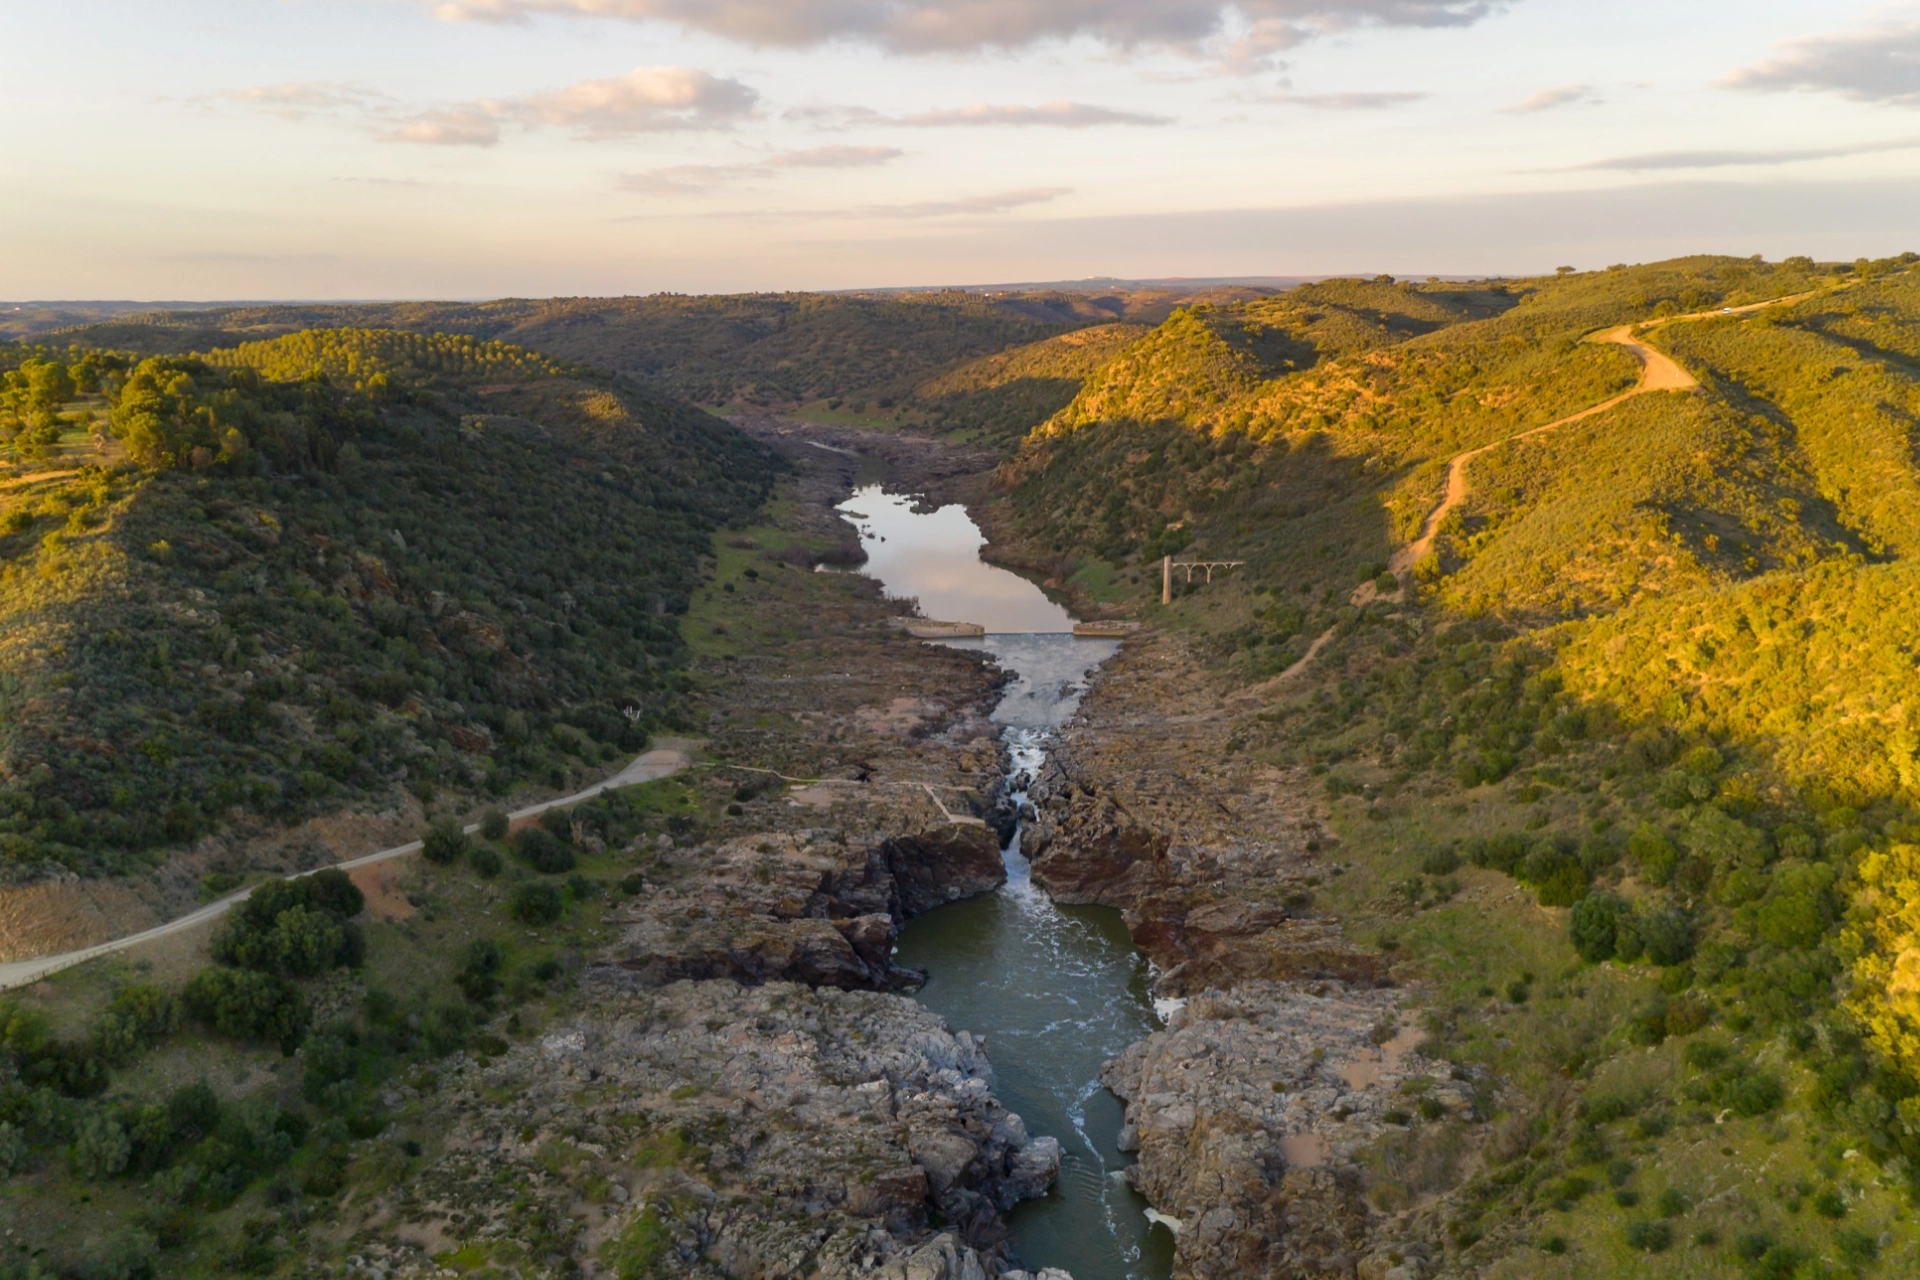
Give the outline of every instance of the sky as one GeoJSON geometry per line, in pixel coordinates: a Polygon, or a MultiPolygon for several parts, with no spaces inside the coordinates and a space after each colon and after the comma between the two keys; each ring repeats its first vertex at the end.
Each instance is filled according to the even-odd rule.
{"type": "Polygon", "coordinates": [[[0,298],[185,300],[553,296],[891,287],[1076,279],[1363,274],[1520,274],[1706,252],[1848,259],[1920,249],[1920,6],[1816,0],[1004,0],[65,0],[0,6],[0,105],[12,127],[0,157],[0,298]]]}

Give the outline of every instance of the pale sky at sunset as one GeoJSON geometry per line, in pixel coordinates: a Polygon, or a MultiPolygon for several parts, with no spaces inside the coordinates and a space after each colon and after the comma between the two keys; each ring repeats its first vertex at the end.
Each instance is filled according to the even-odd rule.
{"type": "Polygon", "coordinates": [[[8,144],[0,152],[0,297],[15,299],[379,298],[727,291],[1150,276],[1526,272],[1703,251],[1854,258],[1920,248],[1920,7],[1823,0],[1509,0],[453,0],[68,0],[0,6],[8,144]]]}

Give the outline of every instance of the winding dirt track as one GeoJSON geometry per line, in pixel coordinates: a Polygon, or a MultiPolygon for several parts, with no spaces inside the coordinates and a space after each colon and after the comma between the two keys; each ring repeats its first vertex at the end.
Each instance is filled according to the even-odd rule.
{"type": "Polygon", "coordinates": [[[1470,496],[1466,467],[1476,458],[1507,443],[1545,433],[1605,412],[1634,397],[1651,392],[1692,390],[1698,386],[1696,379],[1667,355],[1635,339],[1633,325],[1624,325],[1595,334],[1590,340],[1615,344],[1628,350],[1641,364],[1641,380],[1635,387],[1617,396],[1566,417],[1456,455],[1448,462],[1446,490],[1442,503],[1428,514],[1415,541],[1391,554],[1389,570],[1399,577],[1429,551],[1442,520],[1470,496]]]}
{"type": "MultiPolygon", "coordinates": [[[[1613,343],[1629,351],[1641,364],[1641,379],[1634,388],[1580,412],[1455,455],[1448,461],[1446,490],[1442,501],[1424,520],[1416,541],[1390,554],[1389,570],[1402,581],[1402,587],[1384,598],[1402,599],[1406,575],[1411,566],[1429,552],[1442,520],[1470,496],[1466,469],[1473,459],[1511,441],[1545,433],[1607,411],[1632,398],[1649,392],[1694,390],[1699,384],[1694,377],[1664,353],[1638,340],[1635,334],[1671,323],[1749,313],[1776,306],[1789,305],[1814,297],[1820,291],[1810,291],[1730,308],[1684,314],[1620,326],[1595,333],[1586,340],[1613,343]]],[[[1338,630],[1331,627],[1315,639],[1303,657],[1271,679],[1234,694],[1230,700],[1255,699],[1305,670],[1338,630]]],[[[1358,586],[1349,599],[1360,606],[1382,596],[1373,582],[1358,586]]]]}
{"type": "MultiPolygon", "coordinates": [[[[250,888],[215,901],[187,915],[143,931],[90,947],[35,959],[0,964],[0,990],[27,985],[60,970],[216,919],[250,896],[250,888]]],[[[609,790],[671,776],[690,764],[689,756],[679,749],[656,749],[637,758],[619,774],[576,793],[514,811],[508,818],[516,824],[552,809],[577,803],[609,790]]],[[[332,865],[335,869],[348,870],[404,856],[422,848],[419,840],[332,865]]],[[[466,826],[468,834],[478,830],[477,823],[466,826]]]]}
{"type": "MultiPolygon", "coordinates": [[[[1773,307],[1794,304],[1815,296],[1818,291],[1809,291],[1729,308],[1678,315],[1620,326],[1591,335],[1587,341],[1608,342],[1625,348],[1642,364],[1641,381],[1631,390],[1580,412],[1456,455],[1448,463],[1446,491],[1442,503],[1427,516],[1415,541],[1390,555],[1389,567],[1398,577],[1429,551],[1441,521],[1470,495],[1465,468],[1473,459],[1506,443],[1544,433],[1604,412],[1636,396],[1651,392],[1692,390],[1699,386],[1695,378],[1666,354],[1638,340],[1635,334],[1673,323],[1751,313],[1773,307]]],[[[1372,598],[1369,583],[1361,588],[1372,598]]],[[[1364,603],[1357,591],[1355,603],[1364,603]]]]}

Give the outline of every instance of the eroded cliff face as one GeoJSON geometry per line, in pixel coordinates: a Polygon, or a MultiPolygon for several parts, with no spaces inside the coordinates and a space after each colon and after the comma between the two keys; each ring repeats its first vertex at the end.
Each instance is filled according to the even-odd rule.
{"type": "Polygon", "coordinates": [[[1300,794],[1300,781],[1269,770],[1257,775],[1235,763],[1228,747],[1233,717],[1191,669],[1191,660],[1175,638],[1143,635],[1097,675],[1076,722],[1055,748],[1030,793],[1034,811],[1023,846],[1032,858],[1034,880],[1061,901],[1099,903],[1122,909],[1134,940],[1166,971],[1157,986],[1161,994],[1177,995],[1260,978],[1335,979],[1368,987],[1385,974],[1379,957],[1345,941],[1335,920],[1312,909],[1313,890],[1335,872],[1319,852],[1335,841],[1300,794]]]}
{"type": "Polygon", "coordinates": [[[1006,881],[995,838],[987,827],[930,820],[924,796],[918,804],[892,805],[900,831],[859,835],[818,827],[748,834],[708,847],[669,852],[655,863],[643,891],[614,918],[621,936],[600,960],[649,983],[724,977],[751,984],[783,980],[845,989],[896,990],[917,987],[923,977],[892,962],[897,930],[910,917],[945,902],[990,891],[1006,881]]]}
{"type": "Polygon", "coordinates": [[[1061,899],[1121,908],[1133,938],[1162,969],[1155,994],[1186,999],[1164,1030],[1108,1063],[1102,1081],[1127,1104],[1123,1146],[1139,1153],[1128,1180],[1178,1227],[1174,1275],[1219,1280],[1340,1276],[1416,1280],[1444,1261],[1439,1225],[1424,1207],[1467,1161],[1491,1086],[1419,1056],[1421,1029],[1410,1020],[1386,957],[1352,944],[1333,917],[1315,906],[1315,890],[1340,871],[1302,776],[1254,770],[1236,761],[1231,742],[1236,717],[1176,637],[1143,635],[1104,668],[1034,786],[1027,840],[1035,880],[1061,899]]]}

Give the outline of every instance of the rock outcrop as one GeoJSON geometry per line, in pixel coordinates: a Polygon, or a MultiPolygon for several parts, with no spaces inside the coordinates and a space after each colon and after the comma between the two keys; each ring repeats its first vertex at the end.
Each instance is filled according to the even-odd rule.
{"type": "MultiPolygon", "coordinates": [[[[985,1280],[1003,1268],[1001,1211],[1046,1191],[1058,1171],[1061,1150],[1053,1138],[1035,1137],[996,1100],[985,1045],[915,1004],[887,995],[772,983],[749,990],[731,982],[679,982],[643,989],[611,969],[588,985],[586,1009],[490,1062],[467,1060],[447,1071],[431,1104],[452,1128],[437,1160],[391,1191],[375,1212],[405,1224],[392,1233],[401,1255],[412,1241],[422,1253],[387,1260],[398,1274],[432,1274],[428,1246],[449,1246],[549,1274],[577,1267],[589,1274],[772,1280],[789,1277],[985,1280]]],[[[390,1105],[407,1106],[407,1091],[396,1090],[390,1105]]]]}
{"type": "Polygon", "coordinates": [[[1425,1142],[1430,1178],[1460,1156],[1448,1126],[1474,1120],[1480,1100],[1474,1083],[1457,1080],[1416,1052],[1419,1030],[1398,1024],[1400,996],[1392,991],[1352,989],[1339,983],[1255,982],[1192,999],[1170,1017],[1167,1030],[1133,1046],[1103,1069],[1103,1084],[1128,1103],[1121,1145],[1140,1154],[1128,1180],[1162,1212],[1180,1221],[1177,1273],[1193,1277],[1346,1276],[1374,1248],[1375,1213],[1366,1196],[1377,1189],[1383,1170],[1359,1164],[1359,1157],[1377,1158],[1377,1148],[1425,1142]],[[1423,1106],[1428,1117],[1419,1136],[1410,1128],[1423,1106]]]}
{"type": "Polygon", "coordinates": [[[657,861],[641,893],[614,915],[620,939],[598,959],[653,983],[724,977],[751,984],[785,980],[846,989],[895,990],[917,986],[923,976],[894,964],[891,956],[898,928],[910,917],[941,903],[992,890],[1006,879],[992,831],[982,825],[928,824],[925,813],[900,813],[904,833],[850,837],[818,828],[759,832],[668,854],[657,861]]]}

